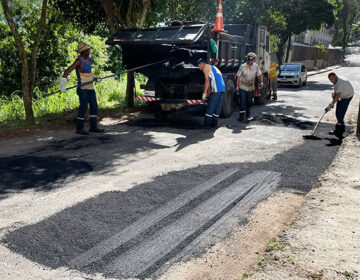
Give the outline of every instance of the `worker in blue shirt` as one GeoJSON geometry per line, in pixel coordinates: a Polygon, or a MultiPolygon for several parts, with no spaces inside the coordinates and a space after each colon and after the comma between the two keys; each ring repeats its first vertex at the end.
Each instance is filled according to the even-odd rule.
{"type": "Polygon", "coordinates": [[[204,59],[199,59],[198,64],[199,69],[203,72],[205,79],[205,83],[204,90],[202,98],[204,101],[207,100],[207,108],[205,116],[204,127],[205,128],[217,127],[218,123],[218,119],[221,111],[222,100],[222,96],[225,91],[225,84],[223,79],[222,74],[218,68],[212,65],[207,64],[204,59]]]}
{"type": "Polygon", "coordinates": [[[94,88],[93,81],[99,81],[99,79],[96,79],[92,72],[92,67],[90,53],[90,46],[85,43],[81,42],[78,46],[78,50],[77,50],[80,55],[70,67],[65,71],[63,75],[60,79],[60,92],[66,92],[67,76],[74,70],[76,70],[78,80],[78,84],[77,93],[79,97],[80,104],[77,117],[77,122],[76,133],[82,135],[87,135],[90,133],[84,129],[84,125],[85,115],[89,104],[90,106],[90,132],[103,133],[104,129],[99,128],[97,125],[97,118],[98,108],[96,94],[94,88]]]}

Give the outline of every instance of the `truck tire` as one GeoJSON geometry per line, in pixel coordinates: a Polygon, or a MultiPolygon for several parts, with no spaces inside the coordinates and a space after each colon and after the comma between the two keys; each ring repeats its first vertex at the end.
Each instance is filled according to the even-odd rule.
{"type": "Polygon", "coordinates": [[[235,85],[234,81],[230,79],[229,78],[226,82],[226,91],[223,95],[222,98],[222,102],[221,117],[227,118],[231,117],[232,114],[234,110],[234,101],[235,85]]]}
{"type": "Polygon", "coordinates": [[[270,93],[269,90],[268,83],[268,79],[264,77],[264,82],[263,87],[260,91],[260,95],[255,97],[254,98],[254,103],[257,105],[263,105],[268,97],[270,93]]]}

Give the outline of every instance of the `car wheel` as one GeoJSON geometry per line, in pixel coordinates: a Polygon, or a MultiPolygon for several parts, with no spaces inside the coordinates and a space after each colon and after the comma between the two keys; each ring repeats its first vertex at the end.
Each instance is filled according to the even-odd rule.
{"type": "Polygon", "coordinates": [[[303,85],[305,86],[307,83],[307,77],[306,77],[304,82],[303,85]]]}

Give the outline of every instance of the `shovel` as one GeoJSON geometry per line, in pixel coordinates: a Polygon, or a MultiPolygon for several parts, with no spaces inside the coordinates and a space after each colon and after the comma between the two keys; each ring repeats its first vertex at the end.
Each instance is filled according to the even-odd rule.
{"type": "Polygon", "coordinates": [[[321,138],[314,135],[321,121],[327,112],[325,111],[317,123],[312,132],[310,135],[304,135],[303,137],[304,139],[315,140],[321,140],[321,138]]]}

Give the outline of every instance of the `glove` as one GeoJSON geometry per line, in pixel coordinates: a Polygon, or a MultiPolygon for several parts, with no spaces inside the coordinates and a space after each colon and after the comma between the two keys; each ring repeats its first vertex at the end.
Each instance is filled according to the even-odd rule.
{"type": "Polygon", "coordinates": [[[334,107],[332,103],[330,103],[325,109],[326,114],[328,112],[334,107]]]}
{"type": "Polygon", "coordinates": [[[60,92],[62,93],[66,92],[67,78],[62,77],[61,76],[59,80],[60,86],[60,92]]]}
{"type": "Polygon", "coordinates": [[[205,100],[203,101],[207,100],[208,97],[207,96],[204,92],[202,96],[202,100],[205,100]]]}

